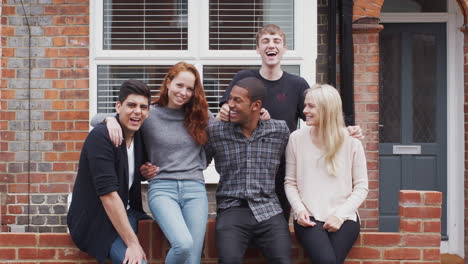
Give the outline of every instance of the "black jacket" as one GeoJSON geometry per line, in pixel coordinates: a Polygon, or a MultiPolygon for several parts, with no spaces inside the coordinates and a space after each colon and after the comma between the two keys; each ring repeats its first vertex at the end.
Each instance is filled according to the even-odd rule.
{"type": "Polygon", "coordinates": [[[128,168],[127,151],[125,141],[117,148],[111,141],[105,124],[99,124],[90,132],[85,141],[81,152],[78,171],[73,191],[72,199],[67,218],[67,223],[72,239],[79,249],[95,257],[98,261],[102,262],[107,258],[111,246],[118,234],[107,215],[99,197],[114,191],[118,193],[126,209],[130,197],[130,207],[143,213],[141,198],[141,177],[139,169],[144,160],[144,151],[140,132],[136,132],[134,138],[135,168],[135,175],[132,187],[128,192],[128,168]]]}

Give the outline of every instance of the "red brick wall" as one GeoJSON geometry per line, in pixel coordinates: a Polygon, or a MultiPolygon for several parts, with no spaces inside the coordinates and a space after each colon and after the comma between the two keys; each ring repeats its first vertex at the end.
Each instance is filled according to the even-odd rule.
{"type": "Polygon", "coordinates": [[[89,76],[88,71],[89,57],[89,13],[88,0],[75,0],[25,1],[25,13],[18,1],[3,0],[1,19],[2,64],[0,88],[0,179],[2,183],[0,204],[2,230],[6,230],[7,225],[17,225],[22,228],[29,223],[32,231],[48,232],[65,231],[66,195],[70,192],[76,171],[77,161],[82,143],[87,134],[89,110],[89,76]],[[33,70],[28,72],[28,30],[24,13],[28,14],[28,19],[31,30],[31,63],[33,70]],[[28,77],[31,73],[31,89],[28,91],[28,77]],[[29,118],[31,118],[31,133],[29,133],[29,118]],[[30,151],[30,162],[28,163],[28,148],[30,151]],[[28,210],[32,216],[27,218],[28,210]]]}
{"type": "MultiPolygon", "coordinates": [[[[400,233],[366,232],[361,233],[347,259],[346,263],[350,264],[405,263],[417,263],[421,264],[440,263],[440,224],[442,195],[438,192],[401,191],[400,196],[400,233]]],[[[96,263],[92,259],[75,247],[67,234],[11,233],[0,233],[0,260],[17,261],[16,263],[96,263]]],[[[151,221],[145,221],[140,223],[139,239],[146,253],[150,263],[163,263],[169,244],[156,224],[151,221]]],[[[215,248],[214,221],[209,221],[202,259],[202,263],[216,263],[217,252],[215,248]]],[[[293,263],[300,264],[308,263],[303,251],[297,243],[293,233],[292,238],[294,242],[292,254],[294,259],[293,263]]],[[[248,249],[245,263],[266,263],[258,250],[248,249]]]]}
{"type": "Polygon", "coordinates": [[[379,157],[378,148],[379,139],[378,132],[379,108],[379,42],[378,34],[382,28],[377,24],[364,24],[354,23],[353,28],[354,54],[354,89],[356,120],[356,124],[360,125],[365,132],[365,137],[364,141],[366,153],[369,182],[369,193],[367,198],[359,211],[361,218],[363,228],[370,231],[378,231],[379,172],[378,161],[379,157]]]}

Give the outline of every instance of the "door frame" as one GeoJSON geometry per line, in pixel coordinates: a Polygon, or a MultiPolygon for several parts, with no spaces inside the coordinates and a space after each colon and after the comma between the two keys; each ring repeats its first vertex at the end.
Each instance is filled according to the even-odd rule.
{"type": "Polygon", "coordinates": [[[459,144],[464,141],[464,53],[463,49],[464,39],[464,35],[459,29],[463,22],[463,16],[457,3],[453,0],[448,0],[448,13],[381,13],[380,19],[382,23],[418,23],[443,22],[447,23],[447,136],[447,233],[449,240],[441,242],[441,253],[455,254],[464,257],[464,179],[464,144],[459,144]]]}

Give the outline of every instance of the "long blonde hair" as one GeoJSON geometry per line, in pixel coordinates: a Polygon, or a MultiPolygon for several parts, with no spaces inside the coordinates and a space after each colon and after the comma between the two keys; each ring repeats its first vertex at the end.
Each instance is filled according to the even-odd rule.
{"type": "Polygon", "coordinates": [[[324,151],[324,158],[328,173],[332,175],[336,175],[338,166],[338,162],[336,158],[337,153],[344,141],[344,131],[343,129],[345,126],[342,109],[342,103],[341,98],[337,90],[332,86],[325,84],[317,84],[306,90],[306,96],[310,94],[313,97],[318,110],[319,115],[318,136],[318,140],[322,143],[322,147],[324,151]]]}

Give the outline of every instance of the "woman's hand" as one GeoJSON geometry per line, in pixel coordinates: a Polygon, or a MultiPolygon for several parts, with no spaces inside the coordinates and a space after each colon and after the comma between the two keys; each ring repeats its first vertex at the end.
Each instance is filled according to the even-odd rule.
{"type": "Polygon", "coordinates": [[[260,111],[260,116],[261,120],[266,121],[271,119],[271,117],[268,111],[264,108],[263,107],[260,111]]]}
{"type": "Polygon", "coordinates": [[[218,121],[222,121],[229,122],[230,120],[229,115],[230,109],[227,103],[223,104],[219,111],[219,112],[215,119],[218,121]]]}
{"type": "Polygon", "coordinates": [[[149,162],[145,162],[140,168],[140,172],[143,178],[144,178],[147,180],[149,180],[155,177],[156,177],[158,170],[159,172],[159,167],[154,165],[149,162]]]}
{"type": "Polygon", "coordinates": [[[357,139],[362,140],[364,139],[364,134],[363,136],[362,130],[360,126],[349,126],[348,125],[347,130],[349,134],[349,135],[357,139]]]}
{"type": "Polygon", "coordinates": [[[325,229],[329,232],[334,232],[338,231],[341,227],[342,223],[340,219],[339,219],[335,216],[329,216],[326,220],[324,226],[323,224],[323,229],[325,229]]]}
{"type": "Polygon", "coordinates": [[[310,220],[310,216],[307,212],[307,211],[304,210],[297,213],[297,223],[302,226],[306,227],[315,226],[316,224],[316,223],[310,220]]]}
{"type": "Polygon", "coordinates": [[[114,144],[117,147],[121,145],[123,141],[122,129],[121,128],[115,117],[106,117],[105,121],[109,134],[111,140],[114,144]]]}

